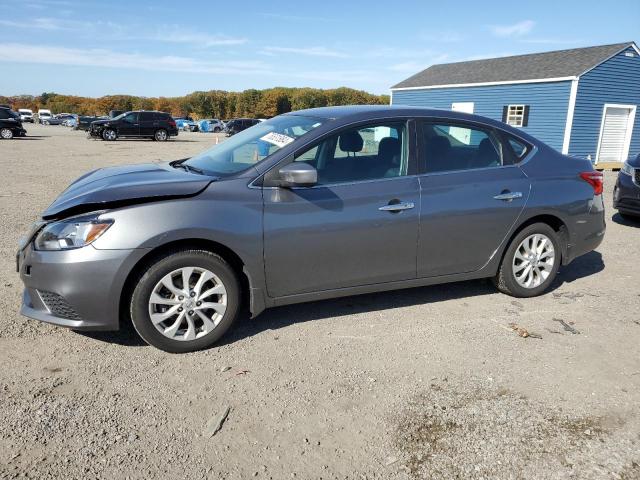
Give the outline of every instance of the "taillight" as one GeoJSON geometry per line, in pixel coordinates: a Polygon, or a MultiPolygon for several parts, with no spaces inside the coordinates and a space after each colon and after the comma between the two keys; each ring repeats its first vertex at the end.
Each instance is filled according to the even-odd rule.
{"type": "Polygon", "coordinates": [[[174,119],[169,119],[169,125],[173,127],[176,127],[176,123],[174,119]]]}
{"type": "Polygon", "coordinates": [[[592,186],[594,190],[594,195],[599,195],[603,193],[603,173],[598,171],[588,171],[580,173],[580,177],[592,186]]]}

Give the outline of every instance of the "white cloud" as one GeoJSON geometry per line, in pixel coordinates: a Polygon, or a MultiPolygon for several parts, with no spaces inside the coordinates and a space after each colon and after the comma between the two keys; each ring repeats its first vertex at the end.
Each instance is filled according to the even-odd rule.
{"type": "Polygon", "coordinates": [[[533,20],[525,20],[509,25],[493,25],[489,27],[493,34],[500,37],[516,37],[526,35],[532,31],[536,24],[533,20]]]}
{"type": "Polygon", "coordinates": [[[325,47],[303,47],[299,48],[293,47],[282,47],[266,46],[259,53],[264,55],[273,56],[279,54],[292,54],[310,56],[344,58],[348,58],[348,54],[336,50],[332,50],[325,47]]]}
{"type": "Polygon", "coordinates": [[[249,39],[238,37],[233,37],[221,34],[210,34],[190,31],[184,27],[174,26],[167,30],[165,29],[156,35],[145,37],[149,39],[171,43],[178,43],[191,44],[194,46],[202,46],[206,47],[219,46],[239,45],[247,43],[249,39]]]}
{"type": "Polygon", "coordinates": [[[171,25],[161,26],[154,30],[146,30],[142,27],[136,26],[125,26],[111,22],[95,21],[97,22],[44,17],[25,21],[19,21],[0,19],[0,25],[15,28],[54,31],[72,31],[76,34],[81,33],[94,35],[95,31],[100,31],[102,37],[114,38],[120,40],[148,40],[169,43],[189,44],[195,47],[206,47],[239,45],[247,43],[248,39],[241,37],[234,37],[222,34],[213,34],[198,32],[181,25],[171,25]]]}
{"type": "Polygon", "coordinates": [[[161,71],[169,71],[195,73],[230,74],[271,74],[270,66],[258,61],[228,61],[212,62],[189,57],[173,56],[153,56],[138,54],[116,52],[104,49],[81,49],[11,43],[0,43],[0,61],[8,62],[84,66],[161,71]]]}

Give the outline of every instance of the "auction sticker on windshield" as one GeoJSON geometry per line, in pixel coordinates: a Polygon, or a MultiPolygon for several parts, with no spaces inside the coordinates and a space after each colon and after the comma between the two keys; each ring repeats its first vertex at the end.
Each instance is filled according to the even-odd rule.
{"type": "Polygon", "coordinates": [[[281,148],[294,141],[295,139],[283,134],[278,133],[274,132],[271,132],[261,137],[261,140],[268,142],[281,148]]]}

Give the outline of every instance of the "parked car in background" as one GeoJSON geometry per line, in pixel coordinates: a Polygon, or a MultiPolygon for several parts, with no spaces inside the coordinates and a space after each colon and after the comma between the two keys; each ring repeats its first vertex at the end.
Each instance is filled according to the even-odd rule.
{"type": "Polygon", "coordinates": [[[178,129],[175,121],[168,113],[153,111],[133,111],[124,113],[119,116],[112,119],[98,120],[91,123],[91,127],[89,131],[90,136],[94,137],[98,137],[108,141],[113,141],[120,137],[129,137],[150,138],[157,141],[166,141],[172,136],[178,136],[178,129]]]}
{"type": "Polygon", "coordinates": [[[73,126],[69,124],[71,123],[75,124],[76,119],[76,115],[65,113],[61,114],[59,114],[55,115],[55,119],[60,120],[61,125],[66,126],[73,126]]]}
{"type": "Polygon", "coordinates": [[[53,117],[52,113],[50,110],[46,109],[39,109],[38,112],[38,123],[43,124],[47,124],[53,117]]]}
{"type": "Polygon", "coordinates": [[[199,131],[199,125],[190,117],[172,117],[176,123],[178,129],[185,131],[199,131]]]}
{"type": "Polygon", "coordinates": [[[78,131],[79,130],[89,131],[91,123],[94,121],[108,119],[108,117],[102,116],[86,116],[80,115],[82,116],[78,116],[77,123],[75,127],[78,131]]]}
{"type": "Polygon", "coordinates": [[[640,154],[633,159],[629,159],[625,161],[622,168],[619,172],[617,180],[614,189],[614,208],[617,209],[621,216],[634,219],[640,222],[640,154]]]}
{"type": "Polygon", "coordinates": [[[20,115],[9,108],[5,107],[0,107],[0,139],[10,139],[16,136],[26,136],[26,131],[23,126],[20,115]]]}
{"type": "Polygon", "coordinates": [[[244,297],[253,317],[268,307],[365,293],[490,277],[500,292],[520,298],[541,295],[554,283],[559,267],[598,247],[605,234],[602,173],[594,171],[590,161],[563,155],[517,128],[476,115],[411,107],[356,106],[301,110],[267,120],[194,157],[171,162],[104,168],[80,177],[56,199],[20,245],[17,264],[24,287],[22,313],[28,317],[80,330],[117,329],[130,320],[144,341],[169,352],[187,352],[212,346],[234,324],[244,297]]]}
{"type": "Polygon", "coordinates": [[[257,119],[241,118],[231,120],[225,124],[224,132],[229,136],[231,136],[257,124],[261,121],[257,119]]]}
{"type": "Polygon", "coordinates": [[[221,120],[217,119],[204,119],[199,121],[198,125],[201,132],[206,132],[217,133],[221,132],[224,128],[224,124],[221,120]]]}
{"type": "Polygon", "coordinates": [[[22,122],[25,122],[34,123],[33,112],[31,109],[18,109],[18,113],[22,122]]]}

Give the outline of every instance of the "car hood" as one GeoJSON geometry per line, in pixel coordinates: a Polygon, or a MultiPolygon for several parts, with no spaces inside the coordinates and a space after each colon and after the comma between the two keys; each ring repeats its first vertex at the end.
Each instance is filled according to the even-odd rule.
{"type": "Polygon", "coordinates": [[[168,163],[142,164],[103,168],[88,173],[75,180],[42,214],[44,220],[55,219],[92,211],[154,201],[188,197],[198,194],[217,178],[187,172],[173,167],[168,163]]]}
{"type": "Polygon", "coordinates": [[[112,119],[104,119],[100,120],[97,120],[91,121],[91,124],[94,125],[104,125],[112,121],[112,119]]]}

